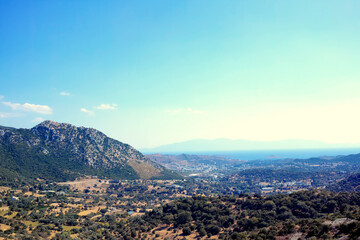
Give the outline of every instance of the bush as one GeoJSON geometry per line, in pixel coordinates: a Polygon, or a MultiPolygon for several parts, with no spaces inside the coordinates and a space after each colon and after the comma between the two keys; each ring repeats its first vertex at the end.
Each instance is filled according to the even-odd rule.
{"type": "Polygon", "coordinates": [[[206,235],[207,233],[205,229],[204,228],[200,228],[199,230],[199,234],[201,237],[206,235]]]}
{"type": "Polygon", "coordinates": [[[192,231],[191,230],[189,227],[187,227],[183,228],[183,232],[182,230],[184,236],[186,236],[190,235],[192,231]]]}
{"type": "Polygon", "coordinates": [[[210,233],[212,235],[216,235],[220,232],[220,228],[218,226],[214,225],[210,225],[207,227],[207,231],[208,235],[210,233]]]}

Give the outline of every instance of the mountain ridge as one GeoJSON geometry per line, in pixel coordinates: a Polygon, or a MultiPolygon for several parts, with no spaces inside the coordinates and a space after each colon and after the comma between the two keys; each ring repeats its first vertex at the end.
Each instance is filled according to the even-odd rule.
{"type": "Polygon", "coordinates": [[[29,129],[22,128],[18,129],[5,127],[0,127],[0,171],[6,175],[24,176],[29,178],[34,177],[40,177],[48,179],[66,180],[85,175],[97,175],[105,177],[123,179],[148,179],[160,177],[165,177],[169,173],[165,168],[154,162],[148,159],[140,152],[128,144],[119,141],[108,137],[103,133],[93,128],[77,127],[67,123],[59,123],[47,120],[29,129]]]}

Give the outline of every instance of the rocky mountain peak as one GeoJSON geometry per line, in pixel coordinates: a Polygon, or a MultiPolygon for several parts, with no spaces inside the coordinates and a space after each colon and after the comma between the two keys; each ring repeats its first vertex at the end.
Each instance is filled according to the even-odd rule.
{"type": "Polygon", "coordinates": [[[65,140],[66,141],[73,143],[75,139],[80,140],[86,138],[93,141],[97,144],[103,144],[106,137],[106,135],[99,131],[93,128],[77,127],[71,124],[65,123],[60,123],[48,120],[37,125],[31,129],[32,132],[48,141],[61,141],[63,144],[65,140]]]}
{"type": "MultiPolygon", "coordinates": [[[[60,123],[53,121],[49,120],[45,120],[47,121],[44,121],[32,128],[32,130],[41,129],[50,129],[54,131],[64,130],[73,129],[77,128],[77,127],[71,124],[65,123],[60,123]]],[[[82,128],[84,127],[79,127],[82,128]]]]}
{"type": "Polygon", "coordinates": [[[60,123],[53,121],[50,120],[46,120],[42,122],[35,126],[34,128],[39,127],[50,127],[52,126],[57,127],[63,125],[72,125],[70,124],[64,123],[60,123]]]}
{"type": "MultiPolygon", "coordinates": [[[[54,122],[54,121],[47,120],[30,129],[16,129],[0,128],[0,148],[5,150],[17,147],[23,151],[29,164],[33,161],[35,165],[38,158],[41,159],[43,167],[50,163],[56,164],[48,167],[60,167],[64,177],[69,172],[86,172],[97,172],[97,175],[112,176],[116,176],[120,178],[142,178],[146,179],[154,177],[161,176],[164,168],[144,157],[145,156],[129,145],[108,137],[103,133],[93,128],[77,127],[71,124],[54,122]],[[66,170],[65,166],[69,166],[72,170],[66,170]]],[[[16,159],[16,155],[21,153],[14,152],[14,159],[16,159]]]]}

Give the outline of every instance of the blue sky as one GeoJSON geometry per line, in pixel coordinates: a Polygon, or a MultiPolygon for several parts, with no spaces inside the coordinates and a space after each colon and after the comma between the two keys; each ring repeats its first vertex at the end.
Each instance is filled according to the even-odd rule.
{"type": "Polygon", "coordinates": [[[137,147],[150,147],[197,138],[213,139],[218,138],[261,140],[308,139],[329,142],[360,142],[360,96],[357,91],[360,87],[360,1],[353,1],[164,1],[0,1],[0,125],[16,127],[30,127],[46,119],[99,129],[109,136],[137,147]]]}

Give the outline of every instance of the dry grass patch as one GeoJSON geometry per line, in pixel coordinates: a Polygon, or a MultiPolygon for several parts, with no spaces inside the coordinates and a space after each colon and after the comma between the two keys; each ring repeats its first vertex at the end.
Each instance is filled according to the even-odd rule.
{"type": "Polygon", "coordinates": [[[0,186],[0,192],[9,190],[12,188],[8,187],[0,186]]]}
{"type": "Polygon", "coordinates": [[[63,226],[63,231],[71,231],[73,229],[79,229],[82,227],[78,226],[64,226],[63,224],[62,228],[63,226]]]}
{"type": "Polygon", "coordinates": [[[145,214],[145,213],[138,212],[134,212],[131,216],[131,217],[136,216],[141,216],[145,214]]]}
{"type": "Polygon", "coordinates": [[[11,227],[11,226],[3,224],[0,224],[0,230],[5,231],[10,229],[11,227]]]}
{"type": "Polygon", "coordinates": [[[12,212],[12,214],[10,215],[2,215],[6,218],[11,219],[16,216],[18,212],[12,212]]]}
{"type": "Polygon", "coordinates": [[[4,212],[2,211],[8,212],[9,211],[9,207],[7,206],[2,206],[4,207],[0,207],[0,212],[4,212]]]}
{"type": "Polygon", "coordinates": [[[69,187],[80,191],[84,191],[85,189],[94,190],[106,189],[109,185],[109,184],[108,180],[92,179],[80,179],[80,180],[64,182],[56,183],[59,185],[71,186],[69,187]]]}
{"type": "Polygon", "coordinates": [[[88,215],[92,213],[97,213],[99,210],[99,208],[93,208],[95,209],[84,210],[86,211],[82,211],[77,215],[81,216],[85,216],[88,215]]]}
{"type": "Polygon", "coordinates": [[[145,179],[149,179],[152,177],[161,175],[160,174],[160,170],[156,168],[150,164],[146,162],[141,162],[133,159],[129,161],[128,160],[128,165],[130,165],[140,177],[140,178],[145,179]]]}
{"type": "Polygon", "coordinates": [[[93,220],[97,218],[99,218],[103,216],[100,214],[98,215],[96,215],[89,219],[93,220]]]}
{"type": "Polygon", "coordinates": [[[23,223],[27,226],[37,227],[40,223],[38,222],[27,221],[23,221],[23,223]]]}

